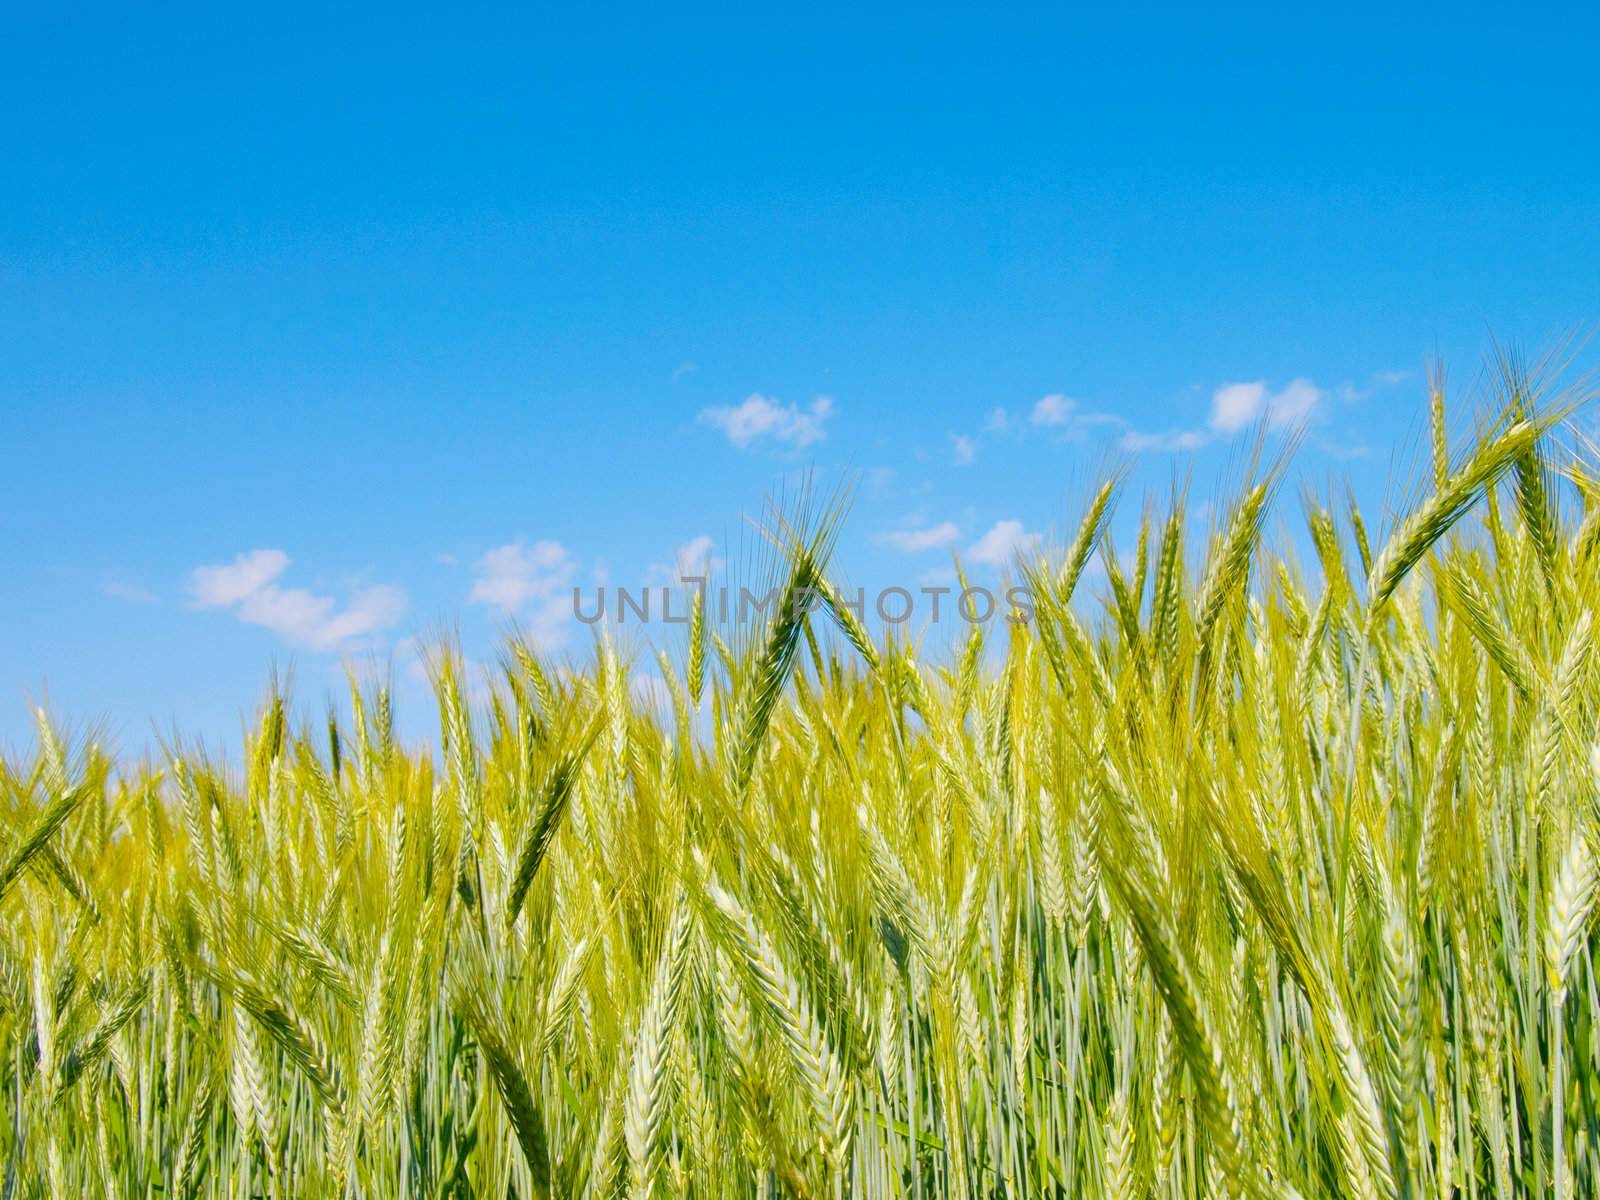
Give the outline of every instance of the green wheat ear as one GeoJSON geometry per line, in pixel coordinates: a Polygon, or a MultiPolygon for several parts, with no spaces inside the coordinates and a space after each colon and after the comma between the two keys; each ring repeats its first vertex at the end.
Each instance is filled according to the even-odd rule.
{"type": "Polygon", "coordinates": [[[1476,445],[1466,459],[1423,504],[1397,526],[1375,563],[1369,568],[1368,591],[1369,620],[1375,618],[1401,581],[1467,509],[1483,489],[1495,483],[1537,440],[1543,430],[1537,422],[1520,416],[1476,445]]]}
{"type": "Polygon", "coordinates": [[[780,514],[770,537],[788,567],[776,608],[748,671],[740,678],[731,770],[732,791],[741,795],[748,786],[762,742],[783,687],[789,678],[806,614],[815,598],[827,599],[826,564],[838,532],[844,504],[842,497],[816,521],[814,529],[796,528],[780,514]]]}
{"type": "Polygon", "coordinates": [[[695,589],[692,595],[689,634],[689,653],[687,673],[689,695],[695,705],[699,705],[704,685],[706,632],[705,627],[705,585],[695,589]]]}
{"type": "Polygon", "coordinates": [[[7,891],[34,858],[45,852],[51,839],[58,832],[81,802],[83,793],[74,788],[63,792],[54,799],[0,866],[0,899],[4,898],[7,891]]]}
{"type": "Polygon", "coordinates": [[[508,925],[515,922],[532,881],[547,853],[570,801],[585,755],[596,739],[601,727],[599,720],[593,720],[580,735],[575,746],[561,755],[552,765],[532,811],[532,817],[518,852],[506,903],[505,920],[508,925]]]}

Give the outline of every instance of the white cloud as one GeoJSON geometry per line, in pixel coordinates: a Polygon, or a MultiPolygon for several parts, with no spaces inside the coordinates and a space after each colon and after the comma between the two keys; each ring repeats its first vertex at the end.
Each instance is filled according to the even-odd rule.
{"type": "Polygon", "coordinates": [[[956,465],[968,465],[973,462],[976,454],[976,446],[972,438],[964,435],[951,435],[954,461],[956,465]]]}
{"type": "Polygon", "coordinates": [[[1265,381],[1236,382],[1223,385],[1213,395],[1209,427],[1218,434],[1233,434],[1256,422],[1264,415],[1269,426],[1276,427],[1299,424],[1309,418],[1315,411],[1325,395],[1310,379],[1298,377],[1291,380],[1278,392],[1269,392],[1265,381]]]}
{"type": "Polygon", "coordinates": [[[1267,389],[1264,381],[1230,383],[1218,388],[1213,394],[1209,425],[1212,430],[1225,434],[1237,432],[1256,421],[1266,405],[1267,389]]]}
{"type": "Polygon", "coordinates": [[[833,412],[832,397],[818,395],[804,411],[792,403],[786,405],[754,392],[739,405],[708,408],[698,413],[697,422],[722,430],[734,446],[744,449],[765,439],[798,450],[826,437],[824,425],[833,412]]]}
{"type": "Polygon", "coordinates": [[[291,561],[282,550],[260,549],[238,555],[230,564],[197,567],[190,573],[188,587],[197,608],[231,608],[242,622],[266,628],[295,646],[322,652],[335,652],[399,622],[407,607],[407,593],[396,585],[375,585],[354,592],[342,609],[333,597],[298,588],[283,588],[277,582],[291,561]]]}
{"type": "Polygon", "coordinates": [[[1034,425],[1047,426],[1059,426],[1067,423],[1075,404],[1071,397],[1057,393],[1045,395],[1037,401],[1033,408],[1030,419],[1034,425]]]}
{"type": "Polygon", "coordinates": [[[391,585],[378,585],[355,592],[345,608],[339,610],[333,597],[313,593],[304,589],[283,589],[269,585],[244,598],[237,609],[240,620],[267,628],[292,644],[323,652],[336,651],[352,641],[393,625],[403,616],[407,605],[405,589],[391,585]]]}
{"type": "Polygon", "coordinates": [[[1323,399],[1324,393],[1308,379],[1301,377],[1292,380],[1268,400],[1268,423],[1275,427],[1299,425],[1311,417],[1323,399]]]}
{"type": "Polygon", "coordinates": [[[238,555],[231,564],[195,568],[190,577],[190,591],[197,605],[203,607],[228,606],[239,602],[272,583],[284,572],[290,561],[284,551],[272,549],[259,549],[238,555]]]}
{"type": "Polygon", "coordinates": [[[552,540],[541,540],[529,545],[519,540],[487,551],[477,561],[473,585],[469,594],[469,602],[487,604],[509,613],[522,608],[531,601],[548,599],[569,586],[576,571],[576,563],[562,544],[552,540]]]}
{"type": "Polygon", "coordinates": [[[1010,565],[1017,555],[1030,549],[1037,544],[1039,535],[1025,530],[1023,524],[1016,520],[1002,520],[993,525],[981,538],[968,549],[967,556],[971,561],[998,568],[1010,565]]]}
{"type": "Polygon", "coordinates": [[[1002,407],[996,407],[989,415],[985,422],[984,428],[987,432],[1000,433],[1006,432],[1009,428],[1010,418],[1007,410],[1002,407]]]}
{"type": "MultiPolygon", "coordinates": [[[[560,542],[548,539],[527,543],[522,539],[489,550],[478,558],[468,601],[492,606],[508,616],[515,615],[519,632],[540,651],[551,652],[564,648],[572,628],[573,600],[570,592],[578,573],[578,562],[560,542]]],[[[593,594],[584,596],[587,604],[596,603],[593,594]]]]}
{"type": "Polygon", "coordinates": [[[1218,387],[1213,393],[1206,429],[1177,429],[1156,433],[1128,430],[1121,438],[1121,447],[1132,452],[1147,451],[1174,452],[1200,448],[1217,439],[1233,436],[1264,419],[1266,426],[1273,429],[1305,425],[1316,415],[1328,393],[1306,377],[1295,377],[1274,393],[1264,380],[1231,382],[1218,387]]]}
{"type": "Polygon", "coordinates": [[[877,539],[881,543],[903,552],[911,553],[924,551],[950,545],[959,537],[959,529],[955,523],[947,521],[924,529],[911,529],[890,531],[880,534],[877,539]]]}

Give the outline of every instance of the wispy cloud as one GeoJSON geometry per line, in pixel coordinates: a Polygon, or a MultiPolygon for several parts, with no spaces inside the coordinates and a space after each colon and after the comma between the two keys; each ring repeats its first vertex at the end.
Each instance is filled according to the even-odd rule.
{"type": "Polygon", "coordinates": [[[1203,431],[1187,431],[1177,430],[1158,433],[1149,433],[1130,430],[1124,433],[1120,441],[1122,448],[1131,452],[1157,451],[1164,452],[1177,452],[1202,447],[1212,440],[1210,435],[1203,431]]]}
{"type": "Polygon", "coordinates": [[[676,549],[671,563],[660,562],[652,563],[645,571],[645,585],[652,587],[678,587],[686,581],[705,578],[722,570],[724,561],[714,553],[715,543],[710,535],[698,535],[679,545],[676,549]]]}
{"type": "Polygon", "coordinates": [[[1372,448],[1362,444],[1349,444],[1340,442],[1324,441],[1319,444],[1322,451],[1337,460],[1346,461],[1370,458],[1373,454],[1372,448]]]}
{"type": "Polygon", "coordinates": [[[1392,369],[1376,371],[1363,384],[1347,383],[1339,385],[1334,394],[1344,403],[1359,403],[1371,397],[1374,393],[1390,388],[1407,381],[1413,377],[1413,371],[1392,369]]]}
{"type": "Polygon", "coordinates": [[[112,578],[102,583],[101,590],[107,596],[137,605],[148,606],[157,604],[160,600],[155,593],[143,587],[119,578],[112,578]]]}
{"type": "Polygon", "coordinates": [[[675,553],[675,564],[681,576],[699,576],[721,564],[713,555],[714,541],[709,535],[699,535],[680,545],[675,553]]]}
{"type": "Polygon", "coordinates": [[[342,608],[335,597],[301,588],[285,588],[277,582],[291,563],[286,553],[277,549],[258,549],[237,555],[231,563],[197,567],[189,574],[188,591],[196,608],[230,608],[241,622],[266,628],[296,647],[322,652],[341,651],[399,622],[407,607],[407,593],[396,585],[376,585],[354,591],[342,608]]]}
{"type": "Polygon", "coordinates": [[[721,430],[733,445],[742,449],[767,442],[798,450],[823,439],[826,435],[825,424],[834,411],[833,399],[827,396],[817,396],[806,409],[802,409],[793,403],[785,404],[754,392],[737,406],[723,406],[704,409],[697,416],[698,423],[721,430]]]}
{"type": "MultiPolygon", "coordinates": [[[[1077,427],[1105,419],[1100,414],[1080,413],[1076,401],[1063,393],[1050,393],[1039,398],[1030,409],[1024,409],[1016,418],[1003,406],[993,407],[983,421],[980,433],[990,439],[1000,438],[1014,431],[1019,432],[1026,424],[1058,430],[1070,436],[1077,432],[1077,427]]],[[[979,447],[980,437],[964,434],[952,434],[953,460],[956,465],[967,465],[975,460],[979,447]]]]}
{"type": "Polygon", "coordinates": [[[996,568],[1001,568],[1010,565],[1020,553],[1030,550],[1038,543],[1039,534],[1027,531],[1019,520],[1002,520],[997,522],[968,549],[966,557],[971,561],[996,568]]]}
{"type": "Polygon", "coordinates": [[[888,531],[877,535],[877,541],[898,551],[909,553],[921,552],[954,544],[959,536],[959,528],[954,522],[946,521],[929,527],[888,531]]]}
{"type": "Polygon", "coordinates": [[[1031,423],[1037,426],[1059,426],[1067,424],[1076,403],[1068,396],[1058,393],[1052,393],[1041,397],[1034,405],[1030,418],[1031,423]]]}

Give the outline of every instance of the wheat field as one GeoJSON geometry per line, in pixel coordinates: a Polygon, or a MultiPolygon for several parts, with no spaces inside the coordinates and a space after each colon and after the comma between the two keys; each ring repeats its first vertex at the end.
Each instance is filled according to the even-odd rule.
{"type": "Polygon", "coordinates": [[[1600,688],[1592,654],[1600,586],[1600,474],[1566,434],[1575,402],[1507,371],[1488,414],[1450,444],[1441,394],[1414,500],[1369,527],[1353,503],[1306,500],[1305,554],[1264,535],[1285,510],[1282,463],[1264,466],[1202,530],[1183,495],[1146,506],[1131,554],[1108,551],[1117,480],[1095,493],[1070,541],[1019,566],[1035,603],[1030,618],[970,626],[944,662],[902,635],[868,633],[829,571],[838,511],[770,526],[777,574],[791,602],[742,635],[709,621],[703,603],[660,659],[601,639],[587,667],[562,670],[513,638],[493,679],[475,678],[448,648],[434,659],[438,746],[402,745],[386,688],[356,686],[329,721],[298,725],[287,697],[270,696],[230,765],[175,742],[157,763],[127,769],[40,719],[38,754],[0,772],[0,1197],[1048,1196],[1097,1198],[1594,1196],[1600,1193],[1600,1003],[1595,969],[1600,688]],[[661,671],[671,696],[650,703],[631,680],[661,671]]]}

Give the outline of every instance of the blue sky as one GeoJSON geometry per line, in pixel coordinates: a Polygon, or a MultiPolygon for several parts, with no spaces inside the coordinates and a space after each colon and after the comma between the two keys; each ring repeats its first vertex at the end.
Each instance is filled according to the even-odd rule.
{"type": "MultiPolygon", "coordinates": [[[[1375,505],[1411,478],[1429,358],[1442,355],[1464,395],[1494,339],[1535,350],[1600,315],[1592,10],[1433,7],[1355,9],[794,7],[347,8],[287,4],[238,15],[214,7],[40,6],[10,15],[0,60],[0,489],[0,746],[26,746],[32,701],[134,753],[174,728],[226,745],[274,667],[293,667],[301,700],[319,706],[349,660],[391,662],[405,703],[426,719],[414,639],[457,627],[468,655],[487,661],[511,619],[581,657],[586,636],[559,618],[570,587],[658,579],[684,545],[734,557],[764,496],[799,470],[861,479],[837,562],[867,585],[937,578],[955,548],[988,573],[1016,540],[1069,527],[1096,476],[1122,464],[1137,495],[1192,470],[1196,505],[1225,492],[1257,423],[1305,430],[1290,478],[1321,486],[1347,475],[1375,505]]],[[[1293,486],[1278,511],[1297,519],[1293,486]]]]}

